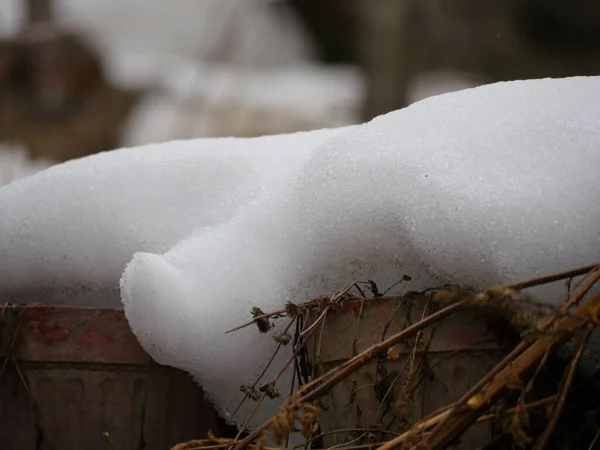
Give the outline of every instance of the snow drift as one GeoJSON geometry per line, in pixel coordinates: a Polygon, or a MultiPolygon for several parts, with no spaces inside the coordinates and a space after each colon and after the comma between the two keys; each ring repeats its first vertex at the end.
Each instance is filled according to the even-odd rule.
{"type": "Polygon", "coordinates": [[[163,253],[198,228],[223,222],[254,200],[269,192],[271,185],[282,177],[291,177],[301,164],[320,143],[340,130],[323,130],[314,132],[250,139],[213,139],[173,142],[107,152],[57,165],[34,176],[22,179],[0,189],[0,294],[5,301],[16,302],[22,301],[85,306],[117,307],[121,305],[119,295],[119,278],[127,262],[139,251],[163,253]]]}
{"type": "MultiPolygon", "coordinates": [[[[121,279],[122,297],[129,322],[144,346],[160,362],[185,369],[194,375],[228,418],[242,397],[236,387],[256,380],[276,345],[252,327],[226,336],[223,331],[245,321],[253,305],[267,311],[281,308],[287,300],[305,300],[335,291],[356,279],[375,279],[384,290],[407,273],[413,280],[401,286],[414,290],[450,282],[478,288],[558,271],[596,261],[600,255],[600,212],[594,206],[600,194],[599,164],[600,124],[597,119],[600,86],[596,78],[505,83],[432,98],[331,137],[312,156],[294,183],[290,183],[218,226],[202,229],[164,254],[137,253],[121,279]]],[[[257,425],[275,413],[279,401],[271,399],[250,424],[257,425]]],[[[262,381],[270,381],[289,355],[281,351],[262,381]]],[[[566,295],[561,288],[543,292],[545,301],[556,301],[566,295]]],[[[243,420],[255,405],[248,401],[233,420],[243,420]]],[[[279,387],[284,393],[290,376],[281,378],[279,387]]]]}
{"type": "MultiPolygon", "coordinates": [[[[0,189],[0,294],[20,295],[34,287],[46,301],[58,302],[65,291],[82,305],[101,300],[115,304],[120,276],[121,295],[128,321],[144,347],[157,361],[187,370],[201,383],[221,412],[234,420],[243,419],[254,405],[248,404],[231,416],[242,397],[238,385],[255,381],[276,344],[253,328],[224,336],[225,330],[247,320],[252,305],[268,311],[282,306],[288,300],[301,300],[333,292],[355,279],[374,278],[383,291],[407,273],[413,280],[400,286],[410,290],[451,282],[478,288],[597,262],[600,252],[600,212],[595,204],[600,196],[600,122],[597,118],[600,101],[599,77],[501,83],[430,98],[360,126],[265,138],[208,140],[169,143],[105,153],[54,167],[0,189]],[[83,295],[81,285],[97,295],[83,295]]],[[[280,402],[271,400],[250,424],[255,425],[273,414],[280,402]]],[[[269,381],[286,356],[282,351],[262,380],[269,381]]],[[[540,298],[554,302],[565,294],[560,286],[540,298]]],[[[281,391],[289,378],[280,379],[281,391]]]]}

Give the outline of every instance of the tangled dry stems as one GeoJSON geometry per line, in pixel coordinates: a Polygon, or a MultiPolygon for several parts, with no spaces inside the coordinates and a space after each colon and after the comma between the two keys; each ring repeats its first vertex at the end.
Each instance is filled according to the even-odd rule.
{"type": "MultiPolygon", "coordinates": [[[[600,291],[586,298],[588,293],[600,278],[600,265],[592,265],[570,271],[533,279],[507,286],[495,286],[484,292],[477,292],[451,287],[430,290],[431,298],[440,308],[390,337],[357,354],[346,362],[303,385],[284,401],[279,413],[242,439],[218,439],[212,436],[207,440],[192,441],[176,446],[171,450],[227,448],[235,450],[266,448],[264,444],[267,433],[271,433],[277,445],[287,444],[287,436],[293,431],[301,431],[306,438],[313,439],[319,434],[318,420],[319,408],[313,403],[341,381],[349,377],[375,357],[383,354],[393,359],[394,346],[411,338],[462,308],[490,307],[502,313],[523,332],[524,339],[461,398],[446,408],[415,423],[405,432],[394,436],[385,442],[343,446],[348,450],[369,449],[388,450],[394,448],[440,450],[448,447],[473,423],[497,418],[508,428],[516,442],[525,443],[533,440],[524,430],[528,420],[528,413],[532,408],[550,407],[550,417],[546,427],[534,446],[535,450],[542,450],[550,438],[558,420],[573,380],[573,375],[591,333],[597,325],[600,314],[600,291]],[[495,405],[505,391],[524,386],[524,375],[529,369],[541,366],[549,354],[582,331],[575,355],[566,371],[558,393],[554,396],[527,404],[522,394],[516,406],[504,410],[495,405]],[[569,280],[582,275],[586,277],[580,288],[557,310],[532,303],[523,293],[524,289],[562,280],[569,280]]],[[[300,338],[308,338],[323,322],[328,313],[335,310],[346,301],[364,298],[364,292],[358,282],[354,282],[333,296],[319,298],[299,305],[289,304],[284,309],[266,314],[259,310],[253,310],[253,320],[229,332],[255,324],[263,331],[270,319],[285,317],[295,320],[310,310],[319,312],[317,320],[308,328],[302,331],[300,338]],[[353,289],[361,294],[357,297],[351,293],[353,289]]],[[[289,344],[290,339],[275,334],[274,338],[281,345],[289,344]]],[[[296,339],[294,357],[298,357],[302,342],[296,339]]],[[[372,282],[367,282],[375,295],[381,295],[372,282]]],[[[418,335],[411,359],[413,365],[418,335]]]]}

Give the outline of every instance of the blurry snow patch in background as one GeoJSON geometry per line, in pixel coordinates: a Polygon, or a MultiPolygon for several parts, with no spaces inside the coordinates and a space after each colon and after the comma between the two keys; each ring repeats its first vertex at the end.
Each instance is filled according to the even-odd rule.
{"type": "Polygon", "coordinates": [[[14,36],[19,30],[24,20],[24,8],[25,2],[22,0],[0,0],[0,38],[4,38],[14,36]]]}
{"type": "Polygon", "coordinates": [[[6,185],[15,180],[29,176],[41,171],[53,165],[55,162],[45,159],[31,160],[28,156],[28,152],[22,145],[4,142],[0,144],[0,186],[6,185]]]}
{"type": "Polygon", "coordinates": [[[442,71],[438,71],[421,75],[411,87],[408,93],[408,98],[409,104],[431,97],[461,90],[468,89],[487,84],[481,80],[478,79],[475,75],[454,73],[442,71]]]}
{"type": "Polygon", "coordinates": [[[345,67],[331,68],[318,65],[267,70],[237,69],[227,66],[192,64],[183,64],[165,79],[161,90],[147,95],[135,108],[123,133],[122,144],[127,147],[171,140],[201,137],[251,137],[341,126],[358,123],[364,92],[362,78],[357,70],[345,67]]]}
{"type": "MultiPolygon", "coordinates": [[[[168,5],[161,0],[54,0],[56,21],[59,26],[79,31],[89,39],[100,52],[108,79],[121,88],[145,91],[123,126],[119,146],[134,146],[166,141],[204,137],[245,137],[286,133],[354,124],[361,122],[360,111],[366,95],[363,75],[357,67],[326,66],[316,61],[314,43],[288,7],[269,0],[179,0],[168,5]]],[[[435,74],[421,77],[408,94],[412,102],[438,94],[459,90],[480,84],[461,76],[449,74],[435,74]]],[[[16,32],[23,23],[24,4],[17,0],[0,0],[0,24],[7,34],[16,32]]]]}
{"type": "Polygon", "coordinates": [[[297,20],[289,10],[277,7],[264,0],[179,0],[168,4],[161,0],[129,0],[125,2],[113,0],[55,0],[57,21],[59,25],[84,32],[106,56],[108,74],[117,84],[128,85],[152,84],[170,69],[176,58],[200,61],[226,63],[239,67],[279,67],[313,61],[315,52],[312,44],[297,20]]]}
{"type": "MultiPolygon", "coordinates": [[[[360,121],[360,109],[364,98],[363,77],[357,68],[325,66],[316,60],[313,42],[289,7],[269,0],[179,0],[168,5],[161,0],[130,0],[126,2],[111,0],[54,0],[56,23],[62,27],[81,32],[100,52],[108,79],[121,88],[145,91],[124,125],[120,146],[133,146],[188,138],[229,136],[244,137],[285,133],[354,124],[360,121]]],[[[23,22],[23,5],[9,0],[0,0],[0,10],[5,10],[13,22],[23,22]]]]}

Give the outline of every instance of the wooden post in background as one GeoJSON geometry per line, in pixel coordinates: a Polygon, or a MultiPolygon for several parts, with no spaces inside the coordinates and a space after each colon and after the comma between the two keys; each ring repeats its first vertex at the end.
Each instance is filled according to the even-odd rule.
{"type": "Polygon", "coordinates": [[[29,24],[41,22],[51,21],[53,19],[53,15],[52,0],[26,0],[26,19],[29,24]]]}
{"type": "Polygon", "coordinates": [[[406,95],[411,71],[410,62],[411,43],[410,39],[409,20],[411,0],[362,0],[359,18],[359,52],[361,64],[365,71],[367,87],[367,97],[363,112],[363,120],[369,120],[378,115],[406,106],[406,95]]]}

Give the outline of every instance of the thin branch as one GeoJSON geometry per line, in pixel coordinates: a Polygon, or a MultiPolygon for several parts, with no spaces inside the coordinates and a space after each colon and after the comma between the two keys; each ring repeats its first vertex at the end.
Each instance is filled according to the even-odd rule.
{"type": "MultiPolygon", "coordinates": [[[[409,437],[427,430],[444,420],[450,411],[448,410],[428,419],[424,420],[417,423],[408,431],[401,434],[379,447],[378,450],[390,450],[405,442],[409,437]]],[[[548,405],[555,400],[556,396],[551,396],[535,402],[525,405],[525,409],[529,410],[548,405]]],[[[491,420],[496,416],[492,414],[479,417],[476,422],[482,422],[491,420]]],[[[513,415],[516,411],[517,407],[513,407],[506,412],[513,415]]]]}
{"type": "MultiPolygon", "coordinates": [[[[444,421],[437,426],[432,432],[432,436],[438,433],[442,433],[447,429],[448,423],[461,409],[464,409],[468,402],[472,399],[495,377],[504,370],[511,362],[522,354],[526,349],[531,347],[524,339],[499,363],[458,401],[452,409],[444,421]]],[[[568,305],[579,303],[600,277],[599,264],[582,268],[553,275],[538,278],[528,281],[513,284],[508,287],[512,289],[522,289],[540,284],[546,283],[585,274],[595,270],[584,284],[563,306],[560,311],[565,313],[568,309],[568,305]]],[[[542,323],[540,328],[542,332],[546,331],[556,319],[557,315],[552,315],[542,323]]]]}
{"type": "Polygon", "coordinates": [[[536,278],[526,281],[513,284],[509,286],[511,288],[515,290],[521,290],[562,280],[584,275],[600,268],[600,265],[595,264],[564,272],[536,278]]]}
{"type": "MultiPolygon", "coordinates": [[[[269,318],[286,315],[288,312],[288,308],[283,308],[273,312],[260,315],[256,317],[252,320],[243,324],[226,331],[225,334],[229,334],[233,332],[238,331],[242,329],[252,325],[258,321],[262,319],[269,318]]],[[[320,304],[320,300],[312,300],[297,305],[297,307],[301,309],[315,307],[320,304]]]]}
{"type": "Polygon", "coordinates": [[[305,403],[310,402],[322,395],[329,389],[336,385],[348,376],[366,364],[376,356],[384,352],[391,347],[431,325],[446,317],[464,305],[463,301],[458,301],[430,315],[423,320],[415,324],[404,329],[386,340],[376,344],[350,360],[347,364],[344,364],[343,370],[330,372],[331,376],[313,390],[301,396],[298,400],[299,403],[305,403]]]}
{"type": "MultiPolygon", "coordinates": [[[[540,359],[549,350],[553,350],[561,346],[571,338],[573,333],[589,322],[579,317],[568,316],[556,321],[556,333],[541,337],[515,359],[512,364],[508,365],[481,391],[470,397],[466,403],[462,401],[452,409],[447,419],[438,425],[426,439],[424,448],[433,449],[443,449],[473,422],[480,415],[482,410],[497,399],[498,395],[503,391],[514,377],[522,374],[540,359]]],[[[597,317],[600,312],[600,291],[577,307],[576,311],[578,316],[597,317]]],[[[586,285],[590,284],[591,279],[586,285]]]]}
{"type": "MultiPolygon", "coordinates": [[[[302,391],[298,392],[294,399],[296,403],[307,403],[312,401],[340,382],[352,373],[369,362],[372,358],[385,351],[390,347],[415,334],[419,331],[451,314],[464,305],[464,301],[459,301],[439,310],[422,321],[406,328],[390,338],[371,347],[342,365],[339,370],[330,371],[325,377],[321,377],[318,381],[322,378],[327,378],[323,382],[311,391],[301,396],[302,391]]],[[[269,420],[258,427],[235,446],[234,450],[242,450],[271,426],[272,420],[269,420]]]]}
{"type": "MultiPolygon", "coordinates": [[[[563,344],[575,330],[581,327],[592,314],[587,309],[578,306],[575,313],[580,317],[549,317],[542,325],[542,332],[556,322],[560,331],[550,336],[543,336],[531,345],[523,341],[472,389],[448,411],[444,412],[444,418],[431,433],[425,441],[432,441],[434,449],[440,449],[442,444],[456,436],[479,416],[486,401],[493,401],[515,374],[521,373],[537,361],[547,351],[563,344]],[[456,417],[457,412],[461,411],[466,413],[456,417]],[[506,373],[509,366],[511,374],[506,373]]],[[[295,405],[310,403],[366,364],[373,358],[395,345],[467,305],[468,301],[457,296],[455,301],[424,319],[420,322],[410,326],[384,341],[378,343],[304,386],[288,400],[288,404],[295,405]]],[[[509,289],[520,290],[564,279],[568,279],[597,270],[579,291],[562,307],[560,311],[567,311],[571,305],[578,304],[600,277],[599,264],[509,285],[509,289]]],[[[272,426],[273,420],[269,420],[257,428],[241,441],[236,441],[234,450],[243,450],[272,426]]],[[[596,316],[600,311],[600,294],[585,302],[585,307],[594,309],[596,316]]],[[[315,299],[311,305],[316,306],[323,302],[315,299]]],[[[343,296],[340,291],[338,298],[343,296]]]]}

